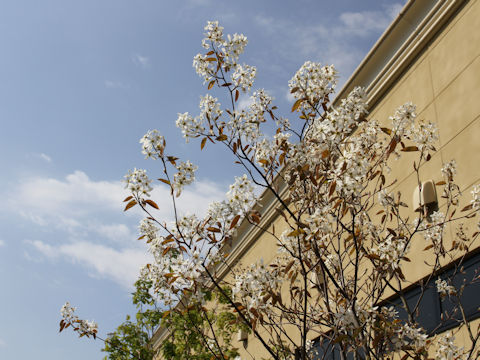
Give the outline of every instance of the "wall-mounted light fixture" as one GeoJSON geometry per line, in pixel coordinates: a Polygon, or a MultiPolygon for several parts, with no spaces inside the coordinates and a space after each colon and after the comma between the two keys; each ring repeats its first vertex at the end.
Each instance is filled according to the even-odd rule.
{"type": "Polygon", "coordinates": [[[429,215],[438,209],[438,202],[436,189],[435,184],[433,180],[429,180],[424,182],[420,185],[416,186],[413,195],[413,205],[414,211],[423,212],[428,216],[429,215]]]}

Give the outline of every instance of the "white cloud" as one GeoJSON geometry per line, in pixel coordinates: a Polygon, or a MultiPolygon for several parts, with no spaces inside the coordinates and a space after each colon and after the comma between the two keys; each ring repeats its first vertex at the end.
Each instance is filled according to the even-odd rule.
{"type": "Polygon", "coordinates": [[[6,245],[5,241],[1,239],[0,240],[0,247],[2,247],[6,245]]]}
{"type": "Polygon", "coordinates": [[[253,101],[252,97],[248,96],[244,96],[240,98],[237,104],[238,110],[246,110],[251,104],[252,106],[253,101]]]}
{"type": "Polygon", "coordinates": [[[31,155],[42,160],[48,163],[52,163],[52,158],[46,154],[44,153],[34,153],[31,155]]]}
{"type": "Polygon", "coordinates": [[[285,98],[288,102],[293,104],[295,102],[295,98],[293,94],[291,93],[289,88],[287,88],[285,94],[285,98]]]}
{"type": "Polygon", "coordinates": [[[405,0],[403,3],[395,3],[384,7],[385,11],[392,20],[396,18],[399,14],[403,8],[405,4],[405,0]]]}
{"type": "Polygon", "coordinates": [[[208,6],[212,4],[212,1],[210,0],[187,0],[187,3],[189,7],[204,7],[208,6]]]}
{"type": "Polygon", "coordinates": [[[373,31],[381,31],[385,30],[401,9],[403,7],[399,4],[395,4],[385,8],[381,11],[346,12],[341,14],[339,18],[344,25],[337,30],[341,34],[343,33],[350,36],[356,36],[361,37],[366,36],[373,31]]]}
{"type": "Polygon", "coordinates": [[[5,340],[0,338],[0,348],[3,348],[7,346],[7,344],[5,340]]]}
{"type": "MultiPolygon", "coordinates": [[[[129,237],[130,231],[123,221],[131,222],[132,216],[138,220],[143,215],[138,207],[131,210],[124,215],[122,200],[129,195],[121,181],[93,181],[83,172],[78,170],[62,179],[43,177],[33,177],[19,183],[16,188],[6,194],[9,209],[14,211],[37,225],[53,227],[67,231],[72,235],[83,235],[87,232],[93,231],[109,239],[129,237]],[[99,218],[106,219],[100,222],[99,218]],[[117,220],[112,222],[112,217],[117,220]]],[[[209,181],[198,181],[184,190],[181,197],[177,199],[177,206],[180,212],[186,212],[200,214],[205,214],[209,203],[223,198],[225,190],[217,184],[209,181]]],[[[158,203],[160,210],[153,210],[154,215],[163,220],[172,220],[172,205],[169,190],[166,186],[160,184],[154,187],[151,198],[158,203]]]]}
{"type": "Polygon", "coordinates": [[[129,86],[119,81],[105,80],[104,83],[105,87],[109,89],[128,89],[129,87],[129,86]]]}
{"type": "Polygon", "coordinates": [[[124,224],[92,224],[91,227],[93,231],[95,231],[102,236],[111,240],[117,242],[132,240],[134,236],[128,227],[124,224]]]}
{"type": "MultiPolygon", "coordinates": [[[[28,221],[44,229],[42,233],[49,232],[48,238],[53,240],[44,241],[38,240],[25,242],[49,259],[66,259],[89,269],[92,275],[110,279],[124,286],[131,285],[138,275],[138,269],[147,259],[143,244],[137,241],[136,228],[140,219],[145,216],[137,206],[125,214],[122,209],[125,205],[122,201],[128,194],[121,181],[94,181],[83,172],[78,170],[62,179],[47,177],[32,177],[20,182],[13,188],[6,191],[3,195],[8,206],[2,210],[17,213],[28,221]]],[[[205,214],[210,202],[224,198],[225,189],[214,182],[206,181],[199,181],[184,190],[177,203],[179,214],[194,213],[200,216],[205,214]]],[[[162,221],[171,222],[173,218],[171,198],[167,186],[157,184],[152,192],[151,198],[158,204],[160,210],[151,209],[153,216],[162,221]]],[[[33,261],[42,260],[27,250],[25,256],[33,261]]]]}
{"type": "Polygon", "coordinates": [[[48,258],[53,259],[63,259],[86,266],[88,270],[93,270],[91,276],[111,279],[120,285],[128,289],[131,289],[138,276],[140,267],[149,261],[146,251],[134,248],[126,248],[119,250],[106,246],[83,241],[57,246],[53,246],[38,240],[28,242],[38,251],[48,258]]]}
{"type": "Polygon", "coordinates": [[[64,179],[60,180],[54,178],[40,177],[29,178],[18,184],[14,192],[16,197],[10,196],[8,202],[10,208],[39,225],[50,225],[55,222],[59,227],[72,228],[80,227],[81,219],[102,211],[120,211],[121,207],[122,196],[126,197],[127,193],[120,182],[92,181],[83,171],[77,171],[68,175],[64,179]]]}
{"type": "Polygon", "coordinates": [[[292,21],[283,19],[276,19],[259,14],[254,18],[255,24],[270,36],[272,42],[276,43],[275,51],[284,59],[291,59],[293,54],[302,58],[329,64],[334,64],[341,71],[341,75],[348,76],[349,72],[353,71],[355,66],[361,58],[363,51],[358,44],[358,40],[365,39],[373,34],[382,32],[398,14],[402,7],[399,2],[374,11],[344,12],[333,22],[326,21],[322,23],[309,26],[302,25],[300,26],[292,21]]]}
{"type": "Polygon", "coordinates": [[[132,55],[132,60],[134,63],[135,64],[143,68],[147,68],[150,67],[150,61],[149,57],[140,55],[141,54],[135,53],[137,54],[132,55]]]}

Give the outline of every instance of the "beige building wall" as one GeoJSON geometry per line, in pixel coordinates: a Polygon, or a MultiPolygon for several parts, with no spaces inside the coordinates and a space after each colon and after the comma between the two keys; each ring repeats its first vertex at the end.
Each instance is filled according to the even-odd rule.
{"type": "MultiPolygon", "coordinates": [[[[440,138],[437,149],[430,161],[420,168],[421,181],[429,180],[440,181],[442,164],[454,158],[458,165],[457,183],[469,202],[469,192],[473,186],[480,183],[480,169],[478,157],[480,150],[480,0],[462,1],[449,1],[437,1],[454,8],[442,24],[416,54],[404,67],[400,74],[396,72],[394,81],[388,78],[387,85],[372,87],[372,102],[369,116],[388,126],[388,119],[398,106],[410,101],[417,105],[418,118],[437,123],[440,138]]],[[[270,263],[274,258],[277,247],[273,238],[267,234],[248,234],[253,231],[243,224],[233,245],[232,257],[237,249],[235,266],[247,266],[262,259],[266,263],[270,263]]],[[[410,207],[411,216],[416,216],[411,209],[413,192],[418,183],[413,167],[413,157],[406,154],[398,162],[393,161],[389,180],[398,182],[391,188],[392,192],[402,191],[403,199],[410,207]]],[[[409,22],[415,20],[415,6],[419,9],[426,8],[426,3],[436,3],[429,0],[419,0],[408,2],[403,18],[394,23],[371,52],[381,52],[388,42],[403,42],[401,31],[417,31],[407,27],[409,22]]],[[[340,93],[341,98],[356,84],[366,86],[374,83],[369,66],[377,73],[382,73],[379,63],[383,62],[388,64],[387,58],[378,60],[379,54],[369,54],[340,93]]],[[[424,259],[422,252],[425,244],[420,237],[413,245],[411,254],[418,254],[417,260],[411,255],[412,263],[405,267],[405,277],[418,280],[427,274],[428,269],[423,263],[424,259]]],[[[268,358],[268,354],[258,340],[250,335],[247,342],[233,342],[240,350],[242,360],[250,358],[249,354],[254,354],[256,358],[268,358]]],[[[270,209],[270,216],[263,216],[261,221],[268,221],[271,230],[275,226],[276,233],[280,234],[284,227],[283,220],[273,215],[270,209]]],[[[457,337],[460,343],[467,345],[470,339],[462,331],[457,337]]],[[[478,220],[474,220],[469,224],[472,231],[476,226],[478,220]]],[[[449,229],[451,239],[453,229],[449,229]]],[[[442,189],[437,189],[440,196],[442,189]]]]}
{"type": "MultiPolygon", "coordinates": [[[[459,10],[451,22],[444,26],[439,35],[419,54],[417,58],[371,110],[370,117],[388,126],[390,117],[398,106],[410,101],[417,105],[418,118],[436,123],[439,130],[439,139],[437,150],[429,161],[420,168],[420,181],[432,180],[436,182],[442,180],[441,170],[442,164],[453,159],[457,162],[458,173],[456,180],[463,195],[463,199],[467,205],[471,199],[470,192],[473,186],[480,183],[480,164],[478,158],[480,149],[480,1],[472,0],[459,10]]],[[[418,184],[417,176],[413,168],[413,160],[417,157],[403,154],[401,159],[393,163],[389,181],[398,180],[391,192],[401,191],[404,200],[411,207],[413,191],[418,184]]],[[[405,277],[412,279],[419,279],[427,274],[428,268],[424,266],[423,261],[414,261],[405,269],[405,277]]],[[[426,245],[420,237],[413,243],[411,254],[420,254],[426,245]]],[[[478,219],[473,218],[468,224],[471,232],[477,227],[478,219]]],[[[437,190],[442,211],[441,193],[442,187],[438,185],[437,190]]],[[[452,228],[448,228],[449,239],[453,238],[452,228]]],[[[411,216],[416,216],[411,210],[411,216]]]]}

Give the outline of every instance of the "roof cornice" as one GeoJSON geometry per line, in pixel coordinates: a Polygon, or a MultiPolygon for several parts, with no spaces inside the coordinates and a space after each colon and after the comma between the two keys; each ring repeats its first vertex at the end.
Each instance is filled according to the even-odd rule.
{"type": "MultiPolygon", "coordinates": [[[[365,87],[367,91],[369,109],[373,108],[404,71],[436,35],[441,28],[449,21],[458,9],[470,0],[409,0],[400,13],[375,44],[337,94],[334,103],[338,102],[357,86],[365,87]]],[[[261,222],[257,225],[251,224],[245,219],[241,222],[232,242],[231,251],[224,264],[215,269],[220,280],[228,274],[230,268],[236,264],[262,234],[262,229],[266,228],[278,215],[277,210],[277,200],[271,191],[267,190],[263,192],[253,209],[262,212],[261,222]]],[[[153,337],[152,341],[154,348],[158,348],[170,333],[167,328],[159,328],[153,337]]],[[[278,194],[283,199],[289,189],[284,182],[280,182],[278,194]]]]}
{"type": "Polygon", "coordinates": [[[449,21],[459,8],[466,4],[470,0],[409,0],[397,17],[381,36],[337,94],[334,103],[336,103],[346,96],[355,86],[363,86],[366,90],[370,109],[374,108],[378,102],[421,52],[438,33],[441,28],[449,21]]]}

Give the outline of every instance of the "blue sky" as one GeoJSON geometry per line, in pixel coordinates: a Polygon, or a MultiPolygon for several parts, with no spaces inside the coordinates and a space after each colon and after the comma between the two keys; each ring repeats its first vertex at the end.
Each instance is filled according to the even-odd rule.
{"type": "MultiPolygon", "coordinates": [[[[206,90],[192,68],[192,57],[201,50],[202,29],[207,20],[219,20],[227,33],[244,33],[250,41],[242,61],[257,67],[258,76],[255,88],[264,88],[275,97],[281,112],[288,116],[291,105],[287,90],[288,80],[306,60],[335,64],[344,82],[402,7],[405,0],[356,1],[352,0],[242,1],[187,0],[183,1],[137,0],[3,0],[0,9],[0,164],[0,195],[3,203],[0,210],[0,283],[3,290],[0,299],[0,359],[101,359],[101,343],[75,336],[69,332],[58,335],[59,309],[67,299],[78,308],[79,316],[98,321],[102,336],[111,331],[134,309],[130,303],[130,293],[140,265],[147,261],[146,247],[135,239],[140,212],[123,213],[121,200],[126,196],[121,180],[129,168],[147,168],[152,177],[160,170],[154,162],[144,160],[138,141],[147,130],[156,128],[166,136],[169,152],[199,164],[198,183],[186,190],[181,198],[183,211],[202,212],[210,201],[221,199],[235,175],[240,173],[229,158],[212,147],[200,152],[198,142],[185,143],[175,125],[177,113],[188,111],[196,115],[199,98],[206,90]]],[[[159,218],[170,219],[166,189],[159,186],[152,196],[160,204],[159,218]]]]}

